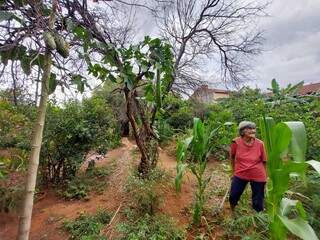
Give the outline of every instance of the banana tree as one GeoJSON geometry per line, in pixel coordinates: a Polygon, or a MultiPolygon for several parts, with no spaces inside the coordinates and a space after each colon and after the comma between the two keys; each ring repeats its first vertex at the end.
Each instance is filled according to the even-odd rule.
{"type": "MultiPolygon", "coordinates": [[[[175,180],[176,191],[179,192],[181,191],[182,178],[188,168],[195,176],[197,180],[197,190],[195,196],[195,203],[193,209],[193,223],[199,226],[201,219],[205,198],[204,193],[207,186],[211,179],[211,176],[205,178],[205,172],[207,164],[207,159],[213,147],[212,140],[218,130],[222,125],[214,129],[209,126],[205,126],[203,122],[199,118],[194,118],[193,132],[191,136],[182,141],[178,143],[177,152],[177,165],[176,169],[177,173],[175,180]]],[[[229,125],[233,124],[228,122],[223,125],[229,125]]]]}
{"type": "Polygon", "coordinates": [[[282,122],[275,124],[273,118],[265,117],[260,120],[261,133],[266,147],[268,158],[267,167],[269,179],[267,190],[267,196],[268,214],[270,218],[270,231],[271,239],[276,240],[286,239],[286,235],[288,230],[293,234],[303,239],[307,240],[318,239],[314,231],[307,221],[307,216],[300,201],[284,198],[284,195],[288,189],[291,176],[298,175],[304,178],[308,164],[312,166],[320,173],[320,162],[314,161],[305,161],[305,156],[307,148],[307,140],[305,127],[302,122],[282,122]]]}
{"type": "Polygon", "coordinates": [[[276,79],[272,79],[271,84],[271,88],[267,88],[272,92],[272,96],[269,99],[274,106],[281,104],[283,102],[296,102],[300,100],[294,97],[298,93],[299,89],[303,86],[304,82],[305,81],[302,81],[294,85],[290,84],[286,86],[288,87],[282,88],[280,88],[280,86],[276,79]]]}

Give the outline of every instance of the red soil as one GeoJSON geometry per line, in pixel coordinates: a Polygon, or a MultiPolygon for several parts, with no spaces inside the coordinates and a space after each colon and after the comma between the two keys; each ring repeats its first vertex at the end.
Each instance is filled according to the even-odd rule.
{"type": "MultiPolygon", "coordinates": [[[[113,212],[126,205],[125,202],[130,200],[126,198],[126,194],[123,188],[128,175],[129,170],[132,166],[137,164],[137,158],[132,158],[132,153],[137,147],[124,137],[122,142],[122,146],[109,152],[106,156],[96,162],[97,166],[108,165],[116,160],[117,167],[110,177],[105,190],[101,195],[91,194],[88,201],[65,201],[57,197],[54,192],[49,190],[45,196],[39,201],[35,203],[34,207],[30,237],[33,240],[65,240],[69,237],[61,228],[62,223],[67,219],[73,219],[83,212],[90,213],[94,213],[100,208],[113,212]]],[[[176,193],[174,187],[174,181],[163,189],[163,200],[160,207],[160,211],[173,217],[181,228],[186,228],[191,221],[190,207],[193,201],[194,192],[196,187],[196,182],[192,174],[187,173],[184,179],[181,193],[176,193]]],[[[0,213],[0,240],[11,240],[16,238],[18,219],[18,215],[14,213],[9,214],[0,213]]],[[[164,150],[160,149],[160,159],[159,166],[172,174],[169,175],[174,176],[176,164],[175,158],[167,154],[164,150]]],[[[118,213],[112,225],[103,231],[107,235],[108,239],[113,239],[115,235],[114,227],[121,219],[118,213]]],[[[218,180],[222,183],[226,176],[217,176],[214,180],[216,185],[218,180]]],[[[219,229],[213,234],[212,239],[216,239],[222,233],[219,229]]],[[[217,163],[210,163],[208,168],[213,169],[217,168],[217,163]]],[[[194,239],[191,231],[187,239],[194,239]]],[[[215,204],[215,200],[210,199],[211,203],[215,204]]]]}

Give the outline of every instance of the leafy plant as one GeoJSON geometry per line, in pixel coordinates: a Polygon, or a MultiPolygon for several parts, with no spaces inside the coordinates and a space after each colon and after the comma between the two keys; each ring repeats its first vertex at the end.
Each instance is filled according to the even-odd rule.
{"type": "Polygon", "coordinates": [[[16,209],[19,205],[22,199],[23,193],[23,188],[20,184],[16,186],[0,186],[0,212],[8,212],[12,210],[12,209],[16,209]]]}
{"type": "Polygon", "coordinates": [[[107,211],[103,210],[99,210],[95,215],[88,215],[82,214],[74,220],[70,221],[65,221],[63,225],[63,228],[70,233],[70,239],[79,240],[106,240],[106,238],[100,235],[100,232],[106,223],[107,224],[111,220],[111,216],[107,211]]]}
{"type": "MultiPolygon", "coordinates": [[[[205,201],[204,192],[212,176],[205,178],[204,174],[206,169],[207,163],[207,159],[212,149],[211,141],[217,131],[220,127],[213,129],[209,126],[206,127],[200,119],[194,117],[194,123],[192,136],[187,138],[183,141],[179,142],[177,149],[177,175],[175,181],[176,190],[179,191],[181,190],[182,177],[188,167],[195,176],[197,180],[197,190],[195,198],[195,203],[193,209],[193,223],[197,225],[200,224],[203,208],[205,201]]],[[[225,124],[229,126],[229,123],[225,124]]]]}
{"type": "Polygon", "coordinates": [[[264,117],[260,122],[262,134],[268,155],[267,167],[269,176],[267,200],[268,206],[268,212],[270,219],[270,232],[271,238],[276,240],[285,239],[288,230],[295,235],[303,239],[318,239],[314,231],[308,223],[306,213],[300,201],[284,198],[284,194],[288,189],[290,176],[294,174],[298,174],[304,177],[307,163],[319,170],[320,163],[313,160],[305,162],[305,157],[307,145],[305,128],[303,122],[281,122],[276,125],[273,119],[264,117]]]}
{"type": "Polygon", "coordinates": [[[107,181],[108,177],[112,171],[113,166],[109,167],[95,167],[84,173],[80,173],[79,175],[74,177],[66,182],[63,188],[58,190],[58,194],[68,200],[72,200],[77,199],[77,200],[82,199],[87,197],[89,193],[93,191],[97,193],[101,193],[105,188],[108,182],[107,181]]]}
{"type": "Polygon", "coordinates": [[[230,218],[226,220],[224,224],[225,234],[228,239],[234,237],[241,237],[241,239],[256,239],[265,240],[269,239],[268,236],[268,227],[269,219],[267,214],[261,212],[259,213],[248,213],[240,215],[241,214],[238,215],[234,218],[230,218]]]}
{"type": "MultiPolygon", "coordinates": [[[[89,43],[90,47],[105,54],[99,63],[90,62],[89,67],[89,73],[103,81],[110,81],[117,84],[120,91],[124,93],[126,106],[126,114],[131,125],[134,137],[141,155],[141,160],[138,169],[142,176],[146,177],[152,169],[156,167],[158,159],[158,137],[154,130],[154,124],[159,114],[164,111],[162,107],[162,102],[165,96],[173,78],[173,55],[169,44],[157,38],[152,39],[146,35],[143,42],[124,48],[115,48],[111,45],[100,42],[100,43],[93,41],[89,43]]],[[[85,29],[83,33],[87,33],[85,29]]]]}
{"type": "Polygon", "coordinates": [[[138,174],[134,173],[129,176],[128,181],[126,185],[126,191],[129,192],[132,197],[132,206],[135,210],[135,212],[138,216],[146,214],[154,215],[161,202],[161,199],[159,186],[165,184],[167,177],[164,171],[158,169],[154,169],[149,174],[148,178],[141,178],[138,174]]]}
{"type": "Polygon", "coordinates": [[[103,100],[97,97],[93,97],[85,100],[81,103],[73,101],[66,103],[63,108],[53,105],[49,105],[47,113],[48,117],[46,121],[43,145],[41,152],[41,162],[43,181],[48,182],[56,183],[73,178],[76,174],[78,169],[84,160],[85,154],[90,150],[95,150],[99,152],[104,152],[116,146],[120,143],[120,136],[116,122],[111,109],[103,100]]]}
{"type": "Polygon", "coordinates": [[[122,240],[151,240],[149,239],[156,240],[180,240],[185,239],[185,234],[181,229],[177,228],[175,222],[169,217],[165,215],[159,215],[151,216],[148,214],[143,215],[137,219],[130,211],[127,211],[127,222],[122,223],[118,225],[118,230],[122,236],[119,238],[122,240]]]}

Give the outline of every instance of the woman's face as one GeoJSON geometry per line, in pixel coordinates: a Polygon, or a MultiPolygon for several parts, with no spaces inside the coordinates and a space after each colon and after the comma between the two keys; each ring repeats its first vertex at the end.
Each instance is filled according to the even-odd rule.
{"type": "Polygon", "coordinates": [[[244,129],[244,135],[243,136],[247,138],[255,138],[256,133],[256,129],[252,129],[246,128],[248,129],[244,129]]]}

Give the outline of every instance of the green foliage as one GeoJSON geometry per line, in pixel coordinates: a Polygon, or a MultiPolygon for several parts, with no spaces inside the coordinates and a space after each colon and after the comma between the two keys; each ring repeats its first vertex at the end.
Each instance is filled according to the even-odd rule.
{"type": "Polygon", "coordinates": [[[183,131],[192,126],[192,123],[194,115],[192,111],[191,105],[186,101],[184,101],[181,97],[170,94],[165,98],[164,104],[165,114],[164,112],[163,118],[167,124],[168,124],[172,127],[174,131],[183,131]]]}
{"type": "Polygon", "coordinates": [[[107,212],[104,210],[100,210],[94,215],[88,215],[82,214],[74,220],[64,222],[63,227],[64,229],[70,233],[70,238],[68,239],[81,240],[106,240],[106,238],[100,235],[100,232],[103,228],[111,219],[111,215],[107,212]]]}
{"type": "Polygon", "coordinates": [[[281,122],[276,125],[272,118],[267,118],[263,117],[260,122],[260,126],[262,130],[262,134],[266,147],[267,153],[269,158],[267,163],[269,180],[268,185],[268,195],[267,199],[268,207],[268,212],[270,219],[270,231],[271,239],[286,239],[286,228],[292,233],[303,239],[318,239],[314,231],[308,223],[305,211],[300,201],[288,199],[283,197],[289,186],[290,174],[299,174],[304,176],[306,167],[305,163],[306,141],[306,135],[305,128],[302,122],[281,122]],[[293,212],[296,214],[292,217],[293,212]]]}
{"type": "Polygon", "coordinates": [[[241,237],[241,239],[261,239],[265,240],[269,239],[268,234],[268,226],[269,222],[268,215],[264,213],[245,213],[241,215],[240,214],[233,218],[227,219],[224,224],[225,234],[228,239],[236,237],[241,237]]]}
{"type": "Polygon", "coordinates": [[[232,113],[228,110],[223,109],[221,105],[213,105],[210,112],[207,117],[207,123],[213,128],[220,128],[216,132],[214,137],[211,142],[212,146],[212,152],[215,158],[222,160],[227,160],[229,157],[229,146],[232,139],[236,137],[238,133],[237,131],[237,127],[235,124],[229,125],[223,125],[224,123],[229,122],[234,122],[234,118],[232,113]]]}
{"type": "Polygon", "coordinates": [[[306,211],[307,215],[308,221],[316,233],[320,233],[320,218],[319,220],[320,212],[320,175],[315,171],[309,171],[306,178],[306,182],[298,180],[291,184],[291,190],[292,192],[289,197],[301,201],[306,211]]]}
{"type": "Polygon", "coordinates": [[[142,178],[136,172],[130,175],[128,179],[128,183],[126,185],[126,191],[129,192],[132,198],[132,206],[135,210],[135,212],[138,216],[146,214],[154,215],[161,202],[160,189],[158,188],[162,185],[164,185],[168,177],[163,170],[157,169],[153,169],[150,173],[147,178],[142,178]]]}
{"type": "Polygon", "coordinates": [[[184,130],[191,127],[192,123],[193,116],[192,115],[191,109],[187,107],[182,107],[184,108],[179,108],[178,111],[172,113],[168,119],[167,122],[171,125],[173,129],[179,129],[184,130]]]}
{"type": "Polygon", "coordinates": [[[2,186],[2,183],[0,186],[0,212],[9,212],[13,209],[16,209],[19,205],[22,199],[24,191],[23,186],[22,188],[21,184],[17,184],[16,186],[2,186]]]}
{"type": "MultiPolygon", "coordinates": [[[[32,120],[27,115],[22,112],[22,107],[16,107],[11,104],[6,100],[0,100],[0,148],[15,147],[25,149],[30,149],[29,139],[31,135],[32,127],[31,128],[32,120]]],[[[29,111],[32,112],[33,111],[32,107],[29,107],[29,111]]]]}
{"type": "Polygon", "coordinates": [[[132,240],[137,239],[141,240],[143,239],[147,240],[152,239],[158,240],[173,239],[185,239],[183,232],[176,227],[176,223],[169,217],[161,214],[157,214],[156,210],[157,210],[161,201],[162,187],[168,184],[168,180],[169,176],[162,170],[156,168],[151,171],[146,178],[142,178],[137,172],[133,172],[128,178],[125,190],[131,195],[131,203],[125,211],[126,220],[118,225],[118,230],[121,236],[119,239],[125,239],[132,240]]]}
{"type": "MultiPolygon", "coordinates": [[[[143,146],[139,149],[141,152],[141,161],[138,169],[145,177],[150,170],[156,166],[158,156],[157,151],[158,137],[153,129],[155,121],[163,110],[162,107],[162,101],[167,93],[173,79],[173,55],[169,44],[157,38],[153,39],[149,37],[145,37],[144,41],[137,44],[126,47],[117,48],[111,45],[93,41],[87,41],[87,46],[105,53],[101,61],[92,62],[89,58],[85,60],[89,62],[89,73],[98,78],[104,82],[112,82],[117,84],[119,89],[124,93],[126,104],[126,112],[134,133],[134,136],[138,146],[143,146]]],[[[84,51],[88,50],[84,46],[84,51]]],[[[86,32],[83,28],[82,32],[86,32]]]]}
{"type": "Polygon", "coordinates": [[[82,103],[72,101],[65,104],[63,108],[53,105],[49,105],[47,112],[47,118],[44,132],[43,145],[41,151],[41,159],[40,163],[42,167],[42,175],[47,181],[58,182],[62,180],[70,179],[74,177],[79,167],[83,161],[86,153],[90,150],[95,150],[99,152],[104,153],[108,150],[118,145],[120,141],[120,136],[117,124],[110,108],[103,99],[96,97],[84,100],[82,103]]]}
{"type": "MultiPolygon", "coordinates": [[[[296,97],[289,100],[283,101],[279,104],[274,105],[272,102],[269,102],[269,98],[261,94],[260,90],[256,89],[255,90],[246,88],[238,92],[234,93],[228,98],[221,101],[217,104],[224,110],[231,112],[235,122],[239,123],[244,120],[249,120],[258,123],[261,115],[266,114],[266,115],[274,118],[276,122],[287,121],[291,121],[292,119],[303,122],[306,128],[308,141],[308,147],[306,155],[306,159],[311,159],[320,160],[320,120],[319,116],[320,108],[320,98],[315,96],[296,97]]],[[[257,130],[258,137],[262,135],[259,126],[257,130]]]]}
{"type": "Polygon", "coordinates": [[[145,37],[144,41],[136,45],[132,45],[127,48],[122,48],[116,49],[109,45],[103,46],[100,44],[93,42],[90,43],[92,48],[101,48],[104,52],[106,49],[109,53],[105,55],[101,64],[95,63],[96,64],[91,63],[89,67],[89,73],[103,81],[110,81],[121,85],[131,90],[135,89],[140,84],[144,82],[145,87],[143,92],[146,101],[155,104],[160,111],[161,107],[161,101],[166,88],[172,79],[173,63],[170,45],[156,38],[145,37]],[[118,71],[112,70],[112,66],[118,69],[118,71]],[[136,70],[140,68],[139,72],[136,70]]]}
{"type": "Polygon", "coordinates": [[[101,167],[94,167],[88,170],[84,173],[81,173],[69,180],[68,179],[62,189],[58,190],[58,194],[68,200],[83,199],[87,197],[89,193],[93,191],[93,192],[100,193],[105,189],[108,182],[108,178],[113,170],[113,165],[109,166],[101,167]]]}
{"type": "Polygon", "coordinates": [[[175,222],[169,217],[165,215],[161,215],[151,216],[148,214],[143,215],[137,219],[133,213],[128,210],[126,214],[127,218],[127,222],[122,223],[118,225],[118,230],[121,234],[120,240],[151,240],[149,239],[156,240],[180,240],[185,239],[185,233],[176,227],[175,222]]]}
{"type": "Polygon", "coordinates": [[[182,178],[188,167],[195,176],[197,180],[197,189],[195,203],[193,209],[193,223],[199,226],[201,219],[202,213],[205,200],[204,192],[212,176],[205,178],[204,174],[206,169],[207,163],[207,159],[213,147],[211,143],[212,139],[215,135],[217,131],[222,125],[214,129],[210,126],[206,127],[199,118],[195,118],[194,121],[193,132],[191,137],[186,138],[183,142],[179,142],[177,149],[177,175],[175,180],[176,190],[179,191],[181,190],[181,186],[182,178]]]}
{"type": "Polygon", "coordinates": [[[157,123],[157,129],[159,137],[160,142],[164,142],[171,139],[171,138],[174,134],[174,131],[170,124],[165,120],[161,119],[159,119],[157,123]]]}
{"type": "Polygon", "coordinates": [[[285,88],[281,89],[276,79],[272,79],[271,86],[273,88],[269,88],[267,89],[272,91],[272,95],[269,100],[273,102],[275,104],[280,105],[282,101],[291,100],[293,96],[297,95],[297,90],[298,92],[299,88],[303,86],[304,82],[302,81],[297,84],[294,85],[290,84],[285,88]]]}

